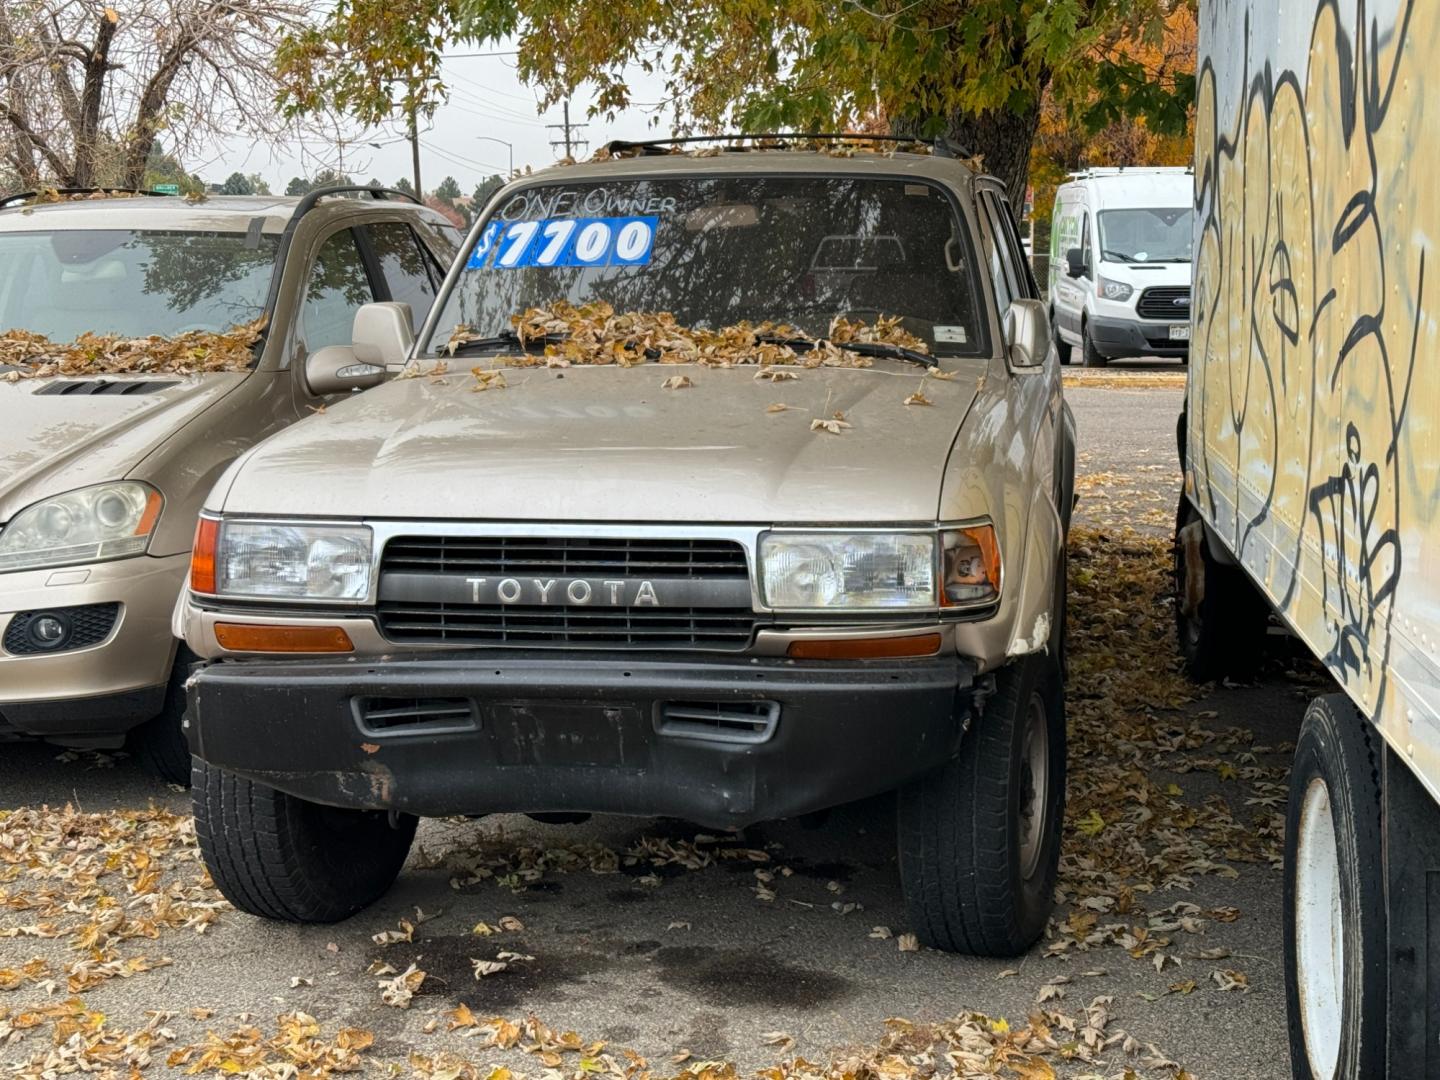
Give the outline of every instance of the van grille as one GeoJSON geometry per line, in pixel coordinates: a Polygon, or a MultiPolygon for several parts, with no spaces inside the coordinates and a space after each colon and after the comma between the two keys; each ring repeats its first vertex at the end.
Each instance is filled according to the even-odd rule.
{"type": "Polygon", "coordinates": [[[1142,318],[1160,320],[1171,322],[1187,322],[1190,317],[1190,288],[1186,286],[1150,287],[1143,291],[1137,304],[1137,313],[1142,318]]]}

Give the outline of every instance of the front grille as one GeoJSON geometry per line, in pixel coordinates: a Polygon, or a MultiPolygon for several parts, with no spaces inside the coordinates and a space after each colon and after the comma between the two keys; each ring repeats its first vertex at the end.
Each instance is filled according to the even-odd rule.
{"type": "Polygon", "coordinates": [[[1141,318],[1179,322],[1190,321],[1190,288],[1186,286],[1150,287],[1143,291],[1137,303],[1137,313],[1141,318]]]}
{"type": "Polygon", "coordinates": [[[120,604],[116,603],[98,604],[22,612],[15,615],[7,627],[2,644],[5,651],[13,655],[32,655],[63,652],[93,646],[105,640],[111,632],[118,617],[120,604]],[[65,634],[51,643],[31,632],[34,623],[46,615],[58,620],[65,628],[65,634]]]}
{"type": "Polygon", "coordinates": [[[652,576],[704,578],[749,578],[744,548],[734,541],[710,539],[648,539],[561,537],[428,537],[404,536],[391,539],[383,551],[381,574],[391,571],[512,577],[529,576],[547,577],[652,576]]]}
{"type": "Polygon", "coordinates": [[[380,602],[379,611],[380,629],[392,641],[465,645],[550,646],[554,645],[670,649],[744,649],[753,636],[757,616],[750,608],[622,608],[483,606],[444,603],[380,602]]]}
{"type": "Polygon", "coordinates": [[[732,540],[647,538],[402,536],[389,540],[382,553],[378,618],[381,631],[390,641],[471,646],[740,650],[750,645],[758,619],[750,606],[713,606],[662,606],[564,602],[540,604],[528,593],[526,603],[494,603],[494,596],[477,603],[458,602],[455,595],[424,591],[457,579],[578,580],[653,580],[666,583],[693,583],[690,588],[733,595],[739,583],[748,596],[749,570],[744,546],[732,540]],[[417,591],[414,575],[426,575],[417,591]]]}

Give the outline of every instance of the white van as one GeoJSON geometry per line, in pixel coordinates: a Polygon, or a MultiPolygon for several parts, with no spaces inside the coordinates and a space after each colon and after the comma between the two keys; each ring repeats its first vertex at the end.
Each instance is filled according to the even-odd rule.
{"type": "Polygon", "coordinates": [[[1080,348],[1084,366],[1101,367],[1113,359],[1133,357],[1174,357],[1186,362],[1189,352],[1191,259],[1193,240],[1193,170],[1186,168],[1121,168],[1095,168],[1075,174],[1057,190],[1051,233],[1049,288],[1051,322],[1061,363],[1070,363],[1073,348],[1080,348]]]}

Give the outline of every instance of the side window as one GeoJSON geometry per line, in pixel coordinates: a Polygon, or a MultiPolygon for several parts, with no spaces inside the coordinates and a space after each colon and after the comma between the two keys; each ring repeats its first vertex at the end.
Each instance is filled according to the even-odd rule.
{"type": "Polygon", "coordinates": [[[401,221],[371,223],[367,229],[376,259],[391,300],[410,304],[412,329],[418,333],[434,301],[436,293],[431,260],[408,225],[401,221]]]}
{"type": "Polygon", "coordinates": [[[300,333],[309,352],[333,345],[349,345],[352,340],[354,314],[359,307],[376,299],[353,232],[345,229],[333,234],[324,242],[312,267],[300,320],[300,333]]]}
{"type": "Polygon", "coordinates": [[[997,297],[1002,316],[1013,300],[1027,295],[1026,289],[1013,247],[1004,209],[997,196],[993,192],[985,191],[980,194],[980,202],[984,209],[987,226],[991,235],[994,252],[992,256],[992,270],[996,278],[997,291],[1003,294],[1003,302],[997,297]]]}
{"type": "Polygon", "coordinates": [[[1093,279],[1093,269],[1094,263],[1091,239],[1090,220],[1088,212],[1082,216],[1081,227],[1081,247],[1083,264],[1087,269],[1086,276],[1093,279]]]}
{"type": "Polygon", "coordinates": [[[1032,299],[1039,298],[1039,291],[1034,279],[1029,260],[1026,256],[1023,241],[1008,198],[997,196],[996,203],[1007,245],[1017,273],[1020,292],[1023,296],[1032,299]]]}

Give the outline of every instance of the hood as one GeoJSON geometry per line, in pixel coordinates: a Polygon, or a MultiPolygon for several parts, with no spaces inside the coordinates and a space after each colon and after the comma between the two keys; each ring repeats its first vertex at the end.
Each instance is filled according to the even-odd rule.
{"type": "Polygon", "coordinates": [[[506,369],[507,387],[475,392],[470,373],[394,381],[292,426],[258,448],[234,474],[221,508],[228,512],[283,515],[428,519],[847,523],[934,520],[948,453],[989,362],[944,360],[953,380],[924,379],[929,406],[903,404],[922,384],[920,368],[883,360],[870,369],[796,369],[799,379],[777,383],[755,379],[756,368],[711,369],[682,365],[506,369]],[[811,420],[840,410],[851,425],[837,434],[811,430],[811,420]],[[686,389],[662,389],[663,381],[680,374],[694,382],[686,389]],[[767,412],[773,402],[793,407],[785,412],[767,412]]]}
{"type": "Polygon", "coordinates": [[[1106,279],[1131,285],[1138,292],[1146,288],[1158,286],[1187,286],[1191,284],[1193,266],[1189,263],[1164,262],[1148,263],[1128,263],[1119,261],[1101,260],[1097,271],[1106,279]]]}
{"type": "Polygon", "coordinates": [[[241,383],[247,373],[218,373],[186,377],[156,376],[152,378],[108,376],[102,381],[114,385],[145,383],[144,393],[49,393],[57,384],[82,382],[92,386],[103,380],[63,378],[26,379],[13,383],[0,382],[0,523],[37,500],[66,491],[123,478],[170,435],[241,383]]]}

